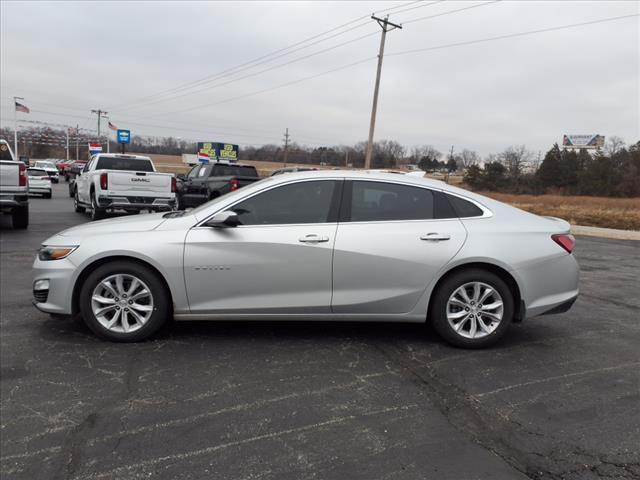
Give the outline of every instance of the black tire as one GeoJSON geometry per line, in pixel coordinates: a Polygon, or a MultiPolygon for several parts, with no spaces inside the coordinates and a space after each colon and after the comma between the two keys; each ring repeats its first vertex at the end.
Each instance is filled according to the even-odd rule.
{"type": "Polygon", "coordinates": [[[51,199],[52,197],[52,193],[51,191],[49,192],[44,194],[43,197],[46,199],[51,199]]]}
{"type": "Polygon", "coordinates": [[[70,198],[74,198],[74,190],[75,189],[71,188],[71,184],[68,189],[68,193],[70,198]]]}
{"type": "Polygon", "coordinates": [[[82,317],[87,326],[99,337],[116,342],[139,342],[150,338],[170,319],[171,307],[170,295],[162,281],[154,271],[147,267],[138,263],[120,260],[108,263],[99,267],[90,274],[84,282],[80,292],[79,304],[82,317]],[[118,274],[133,275],[146,284],[150,291],[153,299],[153,309],[150,317],[144,325],[137,330],[128,333],[112,331],[103,326],[94,314],[91,305],[91,298],[94,290],[101,281],[110,276],[118,274]]]}
{"type": "Polygon", "coordinates": [[[505,334],[513,320],[514,312],[514,301],[512,292],[507,285],[500,277],[489,271],[474,268],[456,272],[445,279],[433,294],[429,315],[432,325],[440,336],[450,344],[457,347],[474,349],[487,347],[494,344],[505,334]],[[457,289],[470,282],[482,282],[497,291],[501,298],[503,311],[501,320],[492,332],[481,338],[468,338],[455,331],[447,319],[447,304],[450,298],[457,289]]]}
{"type": "Polygon", "coordinates": [[[12,218],[12,225],[14,229],[27,229],[29,222],[29,210],[28,206],[20,206],[22,207],[17,207],[13,210],[11,214],[12,218]]]}
{"type": "Polygon", "coordinates": [[[97,202],[95,196],[95,192],[92,191],[90,194],[91,206],[90,217],[92,221],[102,220],[105,216],[105,211],[97,206],[97,202]]]}
{"type": "Polygon", "coordinates": [[[78,196],[77,187],[74,192],[73,199],[74,197],[74,208],[75,212],[80,213],[84,213],[86,209],[82,206],[80,205],[78,196]]]}

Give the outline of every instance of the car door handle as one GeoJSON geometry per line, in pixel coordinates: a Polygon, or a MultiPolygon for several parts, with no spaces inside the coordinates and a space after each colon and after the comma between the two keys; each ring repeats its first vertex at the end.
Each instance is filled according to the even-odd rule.
{"type": "Polygon", "coordinates": [[[299,238],[299,242],[306,243],[316,243],[327,242],[329,241],[329,237],[325,236],[321,236],[316,234],[309,234],[307,235],[299,238]]]}
{"type": "Polygon", "coordinates": [[[421,240],[430,241],[445,241],[450,239],[450,235],[446,234],[440,234],[436,232],[432,232],[427,234],[420,237],[421,240]]]}

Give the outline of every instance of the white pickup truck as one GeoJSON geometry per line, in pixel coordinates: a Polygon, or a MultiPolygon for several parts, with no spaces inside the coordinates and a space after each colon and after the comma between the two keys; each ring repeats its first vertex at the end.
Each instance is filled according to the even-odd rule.
{"type": "Polygon", "coordinates": [[[12,151],[8,143],[4,140],[0,140],[0,211],[5,214],[11,214],[13,227],[17,229],[24,229],[28,227],[29,219],[29,209],[27,167],[23,162],[16,161],[12,151]]]}
{"type": "Polygon", "coordinates": [[[74,207],[76,212],[83,212],[89,208],[92,220],[102,219],[107,211],[123,210],[129,213],[137,213],[143,210],[156,211],[168,211],[174,209],[175,203],[176,179],[172,174],[156,172],[154,165],[150,158],[142,156],[118,154],[101,154],[93,155],[75,181],[74,190],[74,207]]]}

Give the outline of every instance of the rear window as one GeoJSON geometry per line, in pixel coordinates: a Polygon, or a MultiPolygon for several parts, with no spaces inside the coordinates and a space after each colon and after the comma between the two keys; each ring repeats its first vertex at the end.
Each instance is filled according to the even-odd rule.
{"type": "Polygon", "coordinates": [[[462,218],[471,217],[478,217],[483,215],[483,211],[479,207],[472,203],[459,197],[451,195],[446,195],[447,198],[456,212],[458,216],[462,218]]]}
{"type": "Polygon", "coordinates": [[[35,176],[33,177],[40,176],[48,176],[47,172],[45,170],[39,169],[27,169],[27,172],[29,176],[35,176]]]}
{"type": "Polygon", "coordinates": [[[0,143],[0,160],[14,160],[11,156],[10,150],[7,144],[2,143],[1,145],[0,143]]]}
{"type": "Polygon", "coordinates": [[[54,164],[52,162],[46,161],[39,161],[41,162],[36,162],[36,166],[42,168],[56,168],[54,164]]]}
{"type": "Polygon", "coordinates": [[[258,177],[256,169],[252,166],[232,165],[228,165],[212,164],[213,170],[212,176],[237,176],[258,177]]]}
{"type": "Polygon", "coordinates": [[[147,159],[141,159],[121,157],[99,157],[96,167],[96,170],[105,169],[112,170],[131,171],[152,172],[154,171],[152,162],[147,159]]]}

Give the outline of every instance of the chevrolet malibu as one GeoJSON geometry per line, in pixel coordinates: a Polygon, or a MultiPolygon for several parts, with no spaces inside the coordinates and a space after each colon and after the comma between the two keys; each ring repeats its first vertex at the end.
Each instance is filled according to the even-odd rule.
{"type": "Polygon", "coordinates": [[[471,348],[488,346],[504,335],[511,323],[542,314],[566,312],[578,296],[578,265],[572,253],[574,241],[566,221],[527,213],[491,199],[437,181],[394,173],[341,171],[311,171],[271,177],[190,210],[99,221],[66,230],[44,241],[34,262],[33,301],[38,310],[55,315],[80,315],[97,336],[114,341],[131,342],[151,338],[168,320],[307,320],[429,322],[449,344],[471,348]]]}

